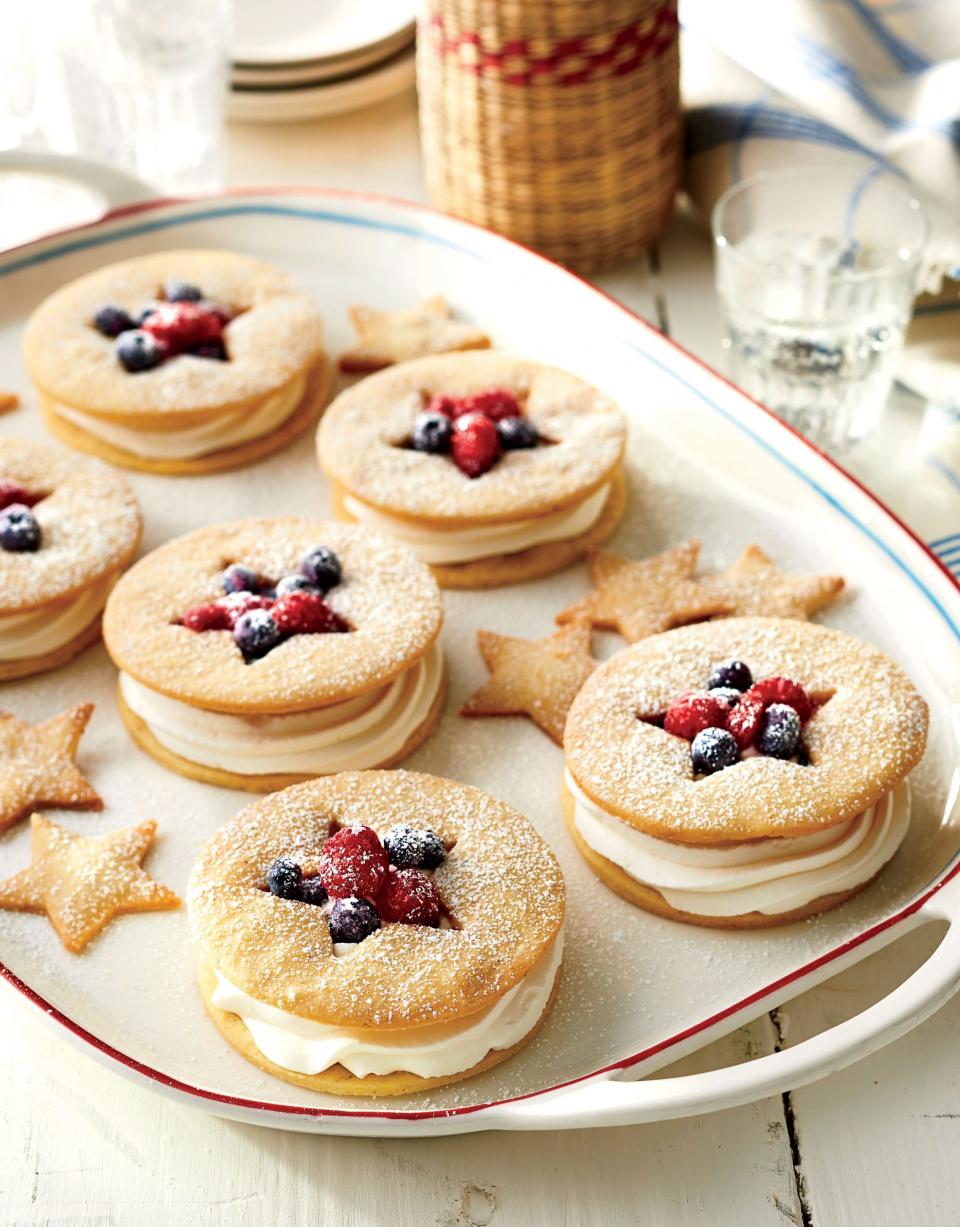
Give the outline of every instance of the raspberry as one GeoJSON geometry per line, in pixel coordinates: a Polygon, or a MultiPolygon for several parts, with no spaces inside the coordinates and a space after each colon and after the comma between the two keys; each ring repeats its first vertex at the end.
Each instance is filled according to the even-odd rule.
{"type": "Polygon", "coordinates": [[[444,394],[434,394],[426,406],[425,412],[437,414],[453,419],[462,412],[461,403],[457,398],[444,394]]]}
{"type": "Polygon", "coordinates": [[[14,504],[18,504],[28,507],[33,507],[39,501],[41,496],[33,494],[15,481],[0,478],[0,510],[14,504]]]}
{"type": "Polygon", "coordinates": [[[690,741],[701,731],[710,727],[725,727],[728,710],[726,703],[702,691],[692,691],[681,696],[670,705],[664,719],[664,730],[671,734],[690,741]]]}
{"type": "Polygon", "coordinates": [[[742,751],[752,745],[759,734],[763,724],[763,718],[767,703],[765,699],[751,690],[744,693],[739,703],[727,713],[724,725],[728,731],[733,733],[742,751]]]}
{"type": "Polygon", "coordinates": [[[181,624],[191,630],[197,632],[232,629],[232,623],[229,612],[220,603],[210,603],[192,608],[182,615],[181,624]]]}
{"type": "Polygon", "coordinates": [[[228,618],[227,627],[232,629],[243,614],[252,610],[261,609],[265,610],[273,608],[274,602],[272,598],[247,591],[240,591],[231,593],[218,599],[216,603],[221,609],[225,610],[228,618]]]}
{"type": "Polygon", "coordinates": [[[442,902],[439,891],[432,879],[421,871],[411,868],[397,870],[391,867],[377,903],[378,909],[384,921],[422,925],[434,927],[438,925],[442,909],[442,902]]]}
{"type": "Polygon", "coordinates": [[[507,418],[521,417],[523,411],[514,393],[504,388],[496,388],[462,398],[457,416],[478,412],[483,414],[496,423],[507,418]]]}
{"type": "Polygon", "coordinates": [[[341,617],[332,610],[318,594],[305,591],[294,591],[287,593],[278,599],[271,611],[280,630],[288,635],[344,632],[349,628],[341,617]]]}
{"type": "Polygon", "coordinates": [[[368,827],[358,825],[341,828],[324,843],[318,858],[318,876],[332,898],[358,896],[374,900],[381,889],[387,876],[388,856],[375,831],[368,827]]]}
{"type": "Polygon", "coordinates": [[[771,677],[755,683],[746,693],[760,695],[768,706],[775,703],[788,705],[796,711],[802,722],[808,721],[813,709],[813,703],[802,687],[797,683],[785,677],[771,677]]]}
{"type": "Polygon", "coordinates": [[[141,328],[167,347],[170,353],[175,354],[220,340],[223,329],[222,317],[212,310],[192,302],[166,302],[158,305],[141,323],[141,328]]]}
{"type": "Polygon", "coordinates": [[[452,438],[452,456],[459,469],[472,479],[488,471],[500,456],[501,446],[495,423],[491,418],[480,412],[471,412],[456,418],[452,438]]]}

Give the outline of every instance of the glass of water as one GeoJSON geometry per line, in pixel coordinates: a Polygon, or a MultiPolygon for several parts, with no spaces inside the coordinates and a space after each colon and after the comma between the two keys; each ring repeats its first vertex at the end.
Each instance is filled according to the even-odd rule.
{"type": "Polygon", "coordinates": [[[910,314],[929,227],[925,212],[902,178],[860,165],[851,169],[811,166],[761,174],[732,186],[716,204],[712,219],[717,259],[717,285],[725,316],[725,344],[732,378],[745,391],[824,448],[840,449],[862,437],[875,425],[888,392],[910,314]]]}
{"type": "Polygon", "coordinates": [[[221,152],[228,73],[231,0],[52,0],[56,16],[54,34],[73,147],[83,156],[116,165],[164,191],[200,190],[218,186],[221,178],[221,152]]]}

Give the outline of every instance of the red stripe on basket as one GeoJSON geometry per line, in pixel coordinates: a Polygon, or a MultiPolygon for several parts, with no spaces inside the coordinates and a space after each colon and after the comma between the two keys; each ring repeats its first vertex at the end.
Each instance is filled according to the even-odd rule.
{"type": "Polygon", "coordinates": [[[674,0],[667,0],[651,17],[612,33],[606,46],[596,50],[596,35],[558,41],[544,53],[533,54],[529,39],[514,39],[494,48],[485,46],[482,35],[474,31],[448,34],[443,16],[434,13],[425,24],[427,40],[438,54],[458,61],[462,70],[477,76],[498,76],[505,84],[525,86],[552,76],[554,83],[562,87],[581,85],[598,76],[622,77],[631,74],[672,47],[676,40],[679,27],[674,0]]]}

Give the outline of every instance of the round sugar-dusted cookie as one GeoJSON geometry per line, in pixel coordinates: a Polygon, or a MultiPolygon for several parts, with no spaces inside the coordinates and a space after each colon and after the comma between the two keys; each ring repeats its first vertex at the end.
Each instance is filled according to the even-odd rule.
{"type": "Polygon", "coordinates": [[[141,509],[131,488],[120,474],[98,461],[80,459],[58,446],[7,435],[0,438],[0,680],[25,676],[61,665],[99,638],[101,612],[111,589],[136,552],[142,529],[141,509]]]}
{"type": "Polygon", "coordinates": [[[646,834],[683,843],[703,845],[761,838],[799,836],[843,823],[881,799],[918,764],[927,743],[927,706],[903,670],[878,648],[832,628],[785,619],[750,617],[698,624],[656,635],[620,652],[594,672],[576,698],[567,720],[564,741],[568,769],[581,789],[606,810],[646,834]],[[730,657],[747,662],[754,678],[787,677],[799,684],[818,706],[804,726],[803,741],[808,764],[758,754],[701,779],[695,774],[688,742],[665,731],[657,721],[680,694],[703,688],[714,666],[730,657]]]}
{"type": "Polygon", "coordinates": [[[38,389],[48,426],[65,442],[128,467],[164,473],[206,472],[242,464],[281,446],[317,419],[330,392],[330,364],[324,352],[322,321],[312,297],[295,289],[286,273],[261,260],[228,251],[180,250],[140,257],[100,269],[66,285],[43,301],[28,321],[23,340],[24,363],[38,389]]]}
{"type": "Polygon", "coordinates": [[[200,991],[214,1020],[231,1045],[270,1073],[316,1090],[339,1094],[376,1095],[407,1093],[465,1078],[504,1060],[535,1034],[553,998],[559,967],[565,889],[559,867],[549,848],[524,817],[505,803],[467,785],[416,772],[351,772],[291,788],[255,802],[219,831],[203,849],[191,875],[188,897],[191,924],[201,951],[200,991]],[[378,1071],[357,1075],[335,1060],[331,1042],[378,1071]],[[344,913],[365,920],[362,930],[343,933],[344,913]],[[434,912],[418,911],[421,887],[433,901],[434,912]],[[398,878],[405,875],[408,889],[398,893],[398,878]],[[243,1016],[261,1020],[248,1029],[243,1016]]]}
{"type": "Polygon", "coordinates": [[[626,431],[624,414],[610,398],[572,374],[525,359],[492,351],[437,355],[402,363],[361,381],[335,398],[318,431],[319,462],[332,482],[335,513],[394,533],[429,563],[443,586],[484,587],[548,574],[584,556],[614,530],[626,504],[622,468],[626,431]]]}
{"type": "Polygon", "coordinates": [[[630,902],[672,919],[719,927],[760,927],[799,919],[831,908],[861,890],[890,860],[905,837],[910,819],[909,773],[924,754],[927,732],[927,706],[901,669],[880,650],[837,630],[789,619],[745,617],[689,626],[655,635],[623,651],[595,671],[572,704],[565,730],[565,817],[578,848],[601,879],[630,902]]]}
{"type": "Polygon", "coordinates": [[[447,679],[438,637],[443,615],[441,594],[427,567],[402,545],[366,529],[301,516],[243,520],[206,527],[169,542],[140,561],[112,594],[104,619],[105,643],[119,670],[120,712],[135,742],[168,768],[209,783],[255,791],[271,791],[308,778],[344,770],[392,765],[413,751],[434,729],[442,707],[447,679]]]}

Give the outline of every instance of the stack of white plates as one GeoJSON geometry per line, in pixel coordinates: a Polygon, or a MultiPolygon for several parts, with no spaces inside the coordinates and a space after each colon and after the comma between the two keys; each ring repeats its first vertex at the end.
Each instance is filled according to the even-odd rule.
{"type": "Polygon", "coordinates": [[[236,0],[229,111],[231,119],[248,122],[281,122],[314,118],[350,111],[385,99],[410,87],[414,80],[415,0],[236,0]]]}

